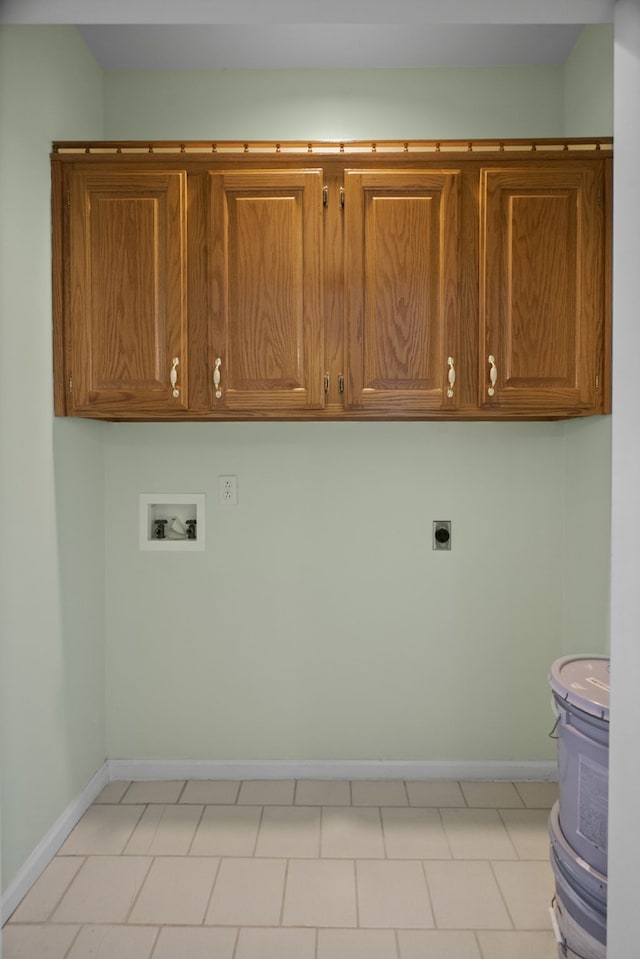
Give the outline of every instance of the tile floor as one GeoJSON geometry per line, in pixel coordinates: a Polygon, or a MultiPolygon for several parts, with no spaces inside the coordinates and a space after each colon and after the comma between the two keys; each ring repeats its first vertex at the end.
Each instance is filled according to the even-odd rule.
{"type": "Polygon", "coordinates": [[[554,889],[548,858],[547,818],[558,789],[554,783],[276,781],[113,782],[88,810],[3,929],[3,959],[531,959],[557,959],[548,911],[554,889]]]}

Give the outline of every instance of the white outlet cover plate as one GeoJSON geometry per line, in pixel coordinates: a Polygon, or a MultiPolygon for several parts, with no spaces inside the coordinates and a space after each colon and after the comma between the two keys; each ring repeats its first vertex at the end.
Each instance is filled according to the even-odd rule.
{"type": "Polygon", "coordinates": [[[139,500],[139,534],[140,550],[167,552],[181,551],[185,552],[204,551],[205,547],[205,495],[193,493],[160,493],[141,493],[139,500]],[[179,507],[187,508],[190,515],[195,515],[197,523],[197,540],[179,539],[154,540],[151,535],[152,521],[155,512],[154,507],[159,505],[168,507],[176,506],[175,514],[182,512],[179,507]]]}

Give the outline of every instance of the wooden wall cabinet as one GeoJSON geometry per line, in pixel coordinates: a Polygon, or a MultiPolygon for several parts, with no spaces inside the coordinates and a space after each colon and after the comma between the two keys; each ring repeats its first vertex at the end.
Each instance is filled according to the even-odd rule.
{"type": "Polygon", "coordinates": [[[55,413],[113,419],[485,419],[583,416],[608,411],[611,141],[532,144],[463,143],[439,144],[153,144],[55,144],[52,153],[55,413]]]}
{"type": "Polygon", "coordinates": [[[186,176],[185,172],[142,169],[127,173],[101,170],[72,171],[68,183],[68,281],[65,300],[67,319],[65,330],[70,359],[66,383],[72,413],[147,416],[188,410],[186,264],[186,176]]]}

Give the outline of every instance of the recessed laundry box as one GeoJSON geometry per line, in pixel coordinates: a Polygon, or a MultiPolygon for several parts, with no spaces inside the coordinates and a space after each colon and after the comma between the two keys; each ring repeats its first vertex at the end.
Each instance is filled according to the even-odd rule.
{"type": "Polygon", "coordinates": [[[608,797],[609,712],[609,657],[565,657],[556,661],[551,668],[550,681],[558,720],[557,724],[559,783],[559,817],[562,831],[570,845],[589,865],[606,876],[607,871],[608,797]]]}
{"type": "Polygon", "coordinates": [[[555,803],[548,822],[551,845],[551,864],[555,879],[555,915],[561,938],[560,955],[573,959],[606,959],[607,877],[597,871],[579,856],[572,848],[563,834],[559,818],[559,802],[555,803]]]}

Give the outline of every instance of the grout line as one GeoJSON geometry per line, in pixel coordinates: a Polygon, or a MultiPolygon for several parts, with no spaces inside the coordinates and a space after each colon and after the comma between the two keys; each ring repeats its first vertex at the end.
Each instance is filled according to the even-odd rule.
{"type": "Polygon", "coordinates": [[[203,820],[205,811],[207,807],[205,803],[202,806],[201,813],[199,817],[186,853],[187,857],[191,855],[191,850],[195,841],[198,832],[203,820]]]}
{"type": "MultiPolygon", "coordinates": [[[[133,899],[123,924],[129,924],[130,918],[148,878],[153,865],[157,857],[153,856],[148,858],[150,859],[149,865],[143,878],[138,891],[133,899]]],[[[144,859],[148,857],[140,857],[144,859]]]]}
{"type": "Polygon", "coordinates": [[[385,830],[384,825],[384,820],[382,814],[382,807],[378,807],[379,820],[380,824],[381,833],[384,855],[383,859],[387,860],[390,858],[388,854],[386,838],[385,830]]]}
{"type": "Polygon", "coordinates": [[[455,859],[447,830],[443,815],[443,807],[438,807],[437,810],[443,834],[445,839],[446,845],[450,855],[450,860],[452,861],[455,859]]]}
{"type": "Polygon", "coordinates": [[[501,898],[504,904],[506,912],[512,924],[512,930],[518,931],[507,902],[493,864],[493,861],[489,860],[485,860],[488,864],[501,898]]]}
{"type": "Polygon", "coordinates": [[[360,923],[360,914],[359,891],[357,873],[357,864],[355,858],[352,861],[353,866],[354,880],[355,895],[356,917],[356,927],[357,929],[361,928],[360,923]]]}
{"type": "Polygon", "coordinates": [[[153,959],[153,955],[155,951],[158,944],[161,932],[162,927],[158,926],[154,940],[152,944],[151,950],[149,954],[149,959],[153,959]]]}
{"type": "Polygon", "coordinates": [[[403,780],[403,783],[405,794],[407,801],[407,807],[411,807],[410,797],[409,795],[408,784],[406,780],[403,780]]]}
{"type": "MultiPolygon", "coordinates": [[[[239,944],[240,928],[239,926],[236,930],[235,940],[233,945],[231,959],[235,959],[239,944]]],[[[211,927],[214,928],[216,927],[211,927]]]]}
{"type": "Polygon", "coordinates": [[[290,859],[288,857],[285,862],[285,870],[283,886],[281,906],[279,914],[279,919],[278,928],[283,928],[283,924],[285,904],[287,888],[288,883],[290,859]]]}
{"type": "Polygon", "coordinates": [[[265,808],[264,804],[261,808],[261,810],[256,831],[255,838],[251,855],[252,858],[255,858],[259,839],[263,821],[264,817],[265,808]]]}
{"type": "Polygon", "coordinates": [[[400,929],[396,928],[393,930],[394,934],[395,947],[396,955],[396,959],[400,959],[400,951],[399,930],[400,929]]]}
{"type": "Polygon", "coordinates": [[[435,910],[433,902],[427,874],[426,861],[422,859],[422,869],[424,877],[428,901],[433,921],[433,927],[435,930],[439,928],[437,923],[435,910]]]}
{"type": "Polygon", "coordinates": [[[183,783],[182,787],[178,794],[177,798],[175,799],[173,804],[178,804],[180,801],[181,797],[185,791],[187,787],[189,781],[185,780],[183,783]]]}
{"type": "MultiPolygon", "coordinates": [[[[206,919],[210,909],[214,892],[221,868],[222,856],[219,856],[217,865],[213,881],[204,912],[203,922],[199,926],[204,927],[206,923],[206,919]]],[[[212,926],[211,928],[216,928],[216,926],[212,926]]]]}
{"type": "Polygon", "coordinates": [[[67,950],[65,951],[63,959],[67,959],[71,952],[75,944],[81,933],[83,928],[82,922],[78,927],[76,934],[73,938],[67,950]]]}

